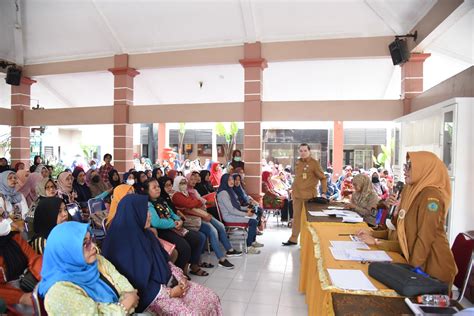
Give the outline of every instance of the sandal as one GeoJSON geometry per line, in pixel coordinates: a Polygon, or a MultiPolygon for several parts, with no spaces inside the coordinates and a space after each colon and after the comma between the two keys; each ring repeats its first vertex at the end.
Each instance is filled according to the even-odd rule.
{"type": "Polygon", "coordinates": [[[204,268],[214,268],[214,265],[210,263],[203,262],[199,264],[199,267],[204,268]]]}
{"type": "Polygon", "coordinates": [[[192,271],[191,269],[190,273],[194,275],[201,276],[207,276],[210,274],[205,271],[201,269],[196,270],[198,271],[192,271]]]}
{"type": "Polygon", "coordinates": [[[191,280],[191,277],[189,275],[185,274],[184,273],[184,277],[189,281],[191,280]]]}

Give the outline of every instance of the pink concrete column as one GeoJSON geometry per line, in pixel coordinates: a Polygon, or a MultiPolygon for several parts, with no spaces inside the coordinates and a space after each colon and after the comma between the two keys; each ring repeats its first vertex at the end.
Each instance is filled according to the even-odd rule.
{"type": "Polygon", "coordinates": [[[128,54],[114,56],[115,67],[109,70],[114,76],[114,144],[113,163],[115,167],[121,174],[133,167],[133,125],[129,123],[129,107],[133,105],[133,99],[134,77],[140,73],[132,68],[128,67],[128,54]]]}
{"type": "Polygon", "coordinates": [[[244,59],[239,61],[244,68],[244,78],[245,82],[244,89],[245,96],[244,101],[244,146],[243,155],[245,163],[245,177],[246,189],[251,195],[260,197],[261,189],[261,169],[262,147],[262,131],[261,127],[262,113],[262,83],[263,71],[267,66],[266,60],[261,57],[261,42],[249,44],[244,44],[244,59]]]}
{"type": "Polygon", "coordinates": [[[333,174],[334,176],[342,174],[343,162],[344,135],[344,129],[342,121],[334,121],[333,130],[333,145],[332,160],[333,174]]]}
{"type": "Polygon", "coordinates": [[[431,54],[420,53],[418,54],[411,54],[409,60],[401,66],[401,92],[404,105],[404,115],[411,113],[411,99],[415,97],[423,92],[423,63],[431,54]]]}
{"type": "Polygon", "coordinates": [[[158,126],[158,159],[160,160],[160,164],[163,161],[164,157],[164,149],[166,145],[166,123],[159,123],[158,126]]]}
{"type": "Polygon", "coordinates": [[[16,125],[11,127],[11,163],[13,167],[18,162],[23,162],[27,168],[30,164],[30,127],[24,125],[24,112],[31,110],[30,107],[31,85],[37,82],[26,77],[22,77],[19,86],[11,86],[11,109],[16,112],[16,125]]]}

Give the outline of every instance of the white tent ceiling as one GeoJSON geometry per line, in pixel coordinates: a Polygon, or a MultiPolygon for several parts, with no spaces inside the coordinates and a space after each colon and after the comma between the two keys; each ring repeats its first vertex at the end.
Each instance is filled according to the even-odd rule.
{"type": "MultiPolygon", "coordinates": [[[[350,37],[364,37],[401,34],[408,32],[436,2],[435,0],[336,0],[332,1],[304,0],[299,1],[259,0],[216,0],[212,1],[194,0],[157,1],[145,0],[36,0],[20,1],[22,32],[15,32],[14,0],[2,0],[0,4],[0,58],[13,59],[23,56],[26,64],[104,56],[120,53],[137,53],[235,45],[258,40],[263,42],[350,37]]],[[[400,90],[400,67],[393,67],[389,58],[375,59],[320,60],[271,63],[264,73],[263,99],[267,101],[294,100],[399,99],[400,90]]],[[[135,81],[135,105],[154,104],[228,102],[243,101],[243,69],[239,64],[141,70],[135,81]]],[[[39,82],[32,87],[32,99],[40,99],[40,104],[48,108],[108,105],[113,104],[113,77],[109,72],[42,76],[33,78],[39,82]]],[[[434,55],[426,61],[425,88],[432,86],[473,64],[473,9],[429,46],[427,50],[434,55]]],[[[0,79],[0,107],[10,107],[10,88],[0,79]]]]}

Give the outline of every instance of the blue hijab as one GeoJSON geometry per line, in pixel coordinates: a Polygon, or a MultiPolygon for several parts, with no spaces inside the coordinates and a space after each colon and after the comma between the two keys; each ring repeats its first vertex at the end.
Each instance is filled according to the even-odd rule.
{"type": "MultiPolygon", "coordinates": [[[[233,189],[233,190],[236,194],[239,200],[247,204],[248,204],[250,200],[249,197],[244,190],[240,182],[240,184],[239,186],[235,186],[235,183],[233,189]]],[[[232,176],[234,180],[238,177],[241,182],[241,177],[239,174],[236,173],[232,175],[232,176]]]]}
{"type": "Polygon", "coordinates": [[[65,222],[55,227],[48,236],[47,245],[43,258],[43,264],[41,274],[42,279],[39,285],[39,292],[40,296],[44,297],[48,291],[56,282],[65,281],[70,282],[82,288],[95,302],[108,303],[114,303],[118,302],[118,298],[113,289],[100,279],[97,260],[91,264],[86,263],[83,253],[83,242],[90,225],[76,222],[65,222]]]}
{"type": "Polygon", "coordinates": [[[22,200],[22,194],[15,189],[15,187],[11,188],[13,187],[8,186],[8,176],[13,173],[16,173],[13,171],[5,171],[1,173],[0,174],[0,192],[5,198],[8,201],[12,204],[16,204],[21,202],[22,200]]]}
{"type": "Polygon", "coordinates": [[[230,199],[232,203],[233,207],[240,211],[241,207],[241,206],[239,202],[238,197],[234,191],[233,188],[229,187],[228,182],[228,180],[230,176],[231,175],[227,173],[222,176],[221,180],[217,193],[218,195],[221,191],[225,191],[228,192],[230,199]]]}
{"type": "Polygon", "coordinates": [[[140,298],[137,312],[143,311],[155,298],[161,289],[161,285],[166,285],[171,277],[171,273],[168,263],[167,255],[161,246],[157,238],[148,230],[144,229],[148,212],[148,196],[135,194],[125,196],[119,203],[116,214],[107,232],[102,248],[104,256],[114,264],[117,269],[123,274],[137,290],[140,298]]]}

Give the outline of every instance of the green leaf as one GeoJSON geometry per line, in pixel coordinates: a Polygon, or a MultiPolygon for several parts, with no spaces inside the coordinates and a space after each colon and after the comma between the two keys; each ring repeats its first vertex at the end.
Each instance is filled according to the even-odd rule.
{"type": "Polygon", "coordinates": [[[238,124],[235,122],[231,122],[230,127],[230,133],[233,137],[234,136],[238,133],[238,124]]]}
{"type": "Polygon", "coordinates": [[[184,135],[186,130],[185,123],[179,123],[179,133],[183,135],[184,135]]]}
{"type": "Polygon", "coordinates": [[[219,122],[218,123],[217,122],[215,126],[216,132],[216,134],[219,136],[225,136],[226,134],[226,129],[224,125],[222,124],[224,123],[219,122]]]}

